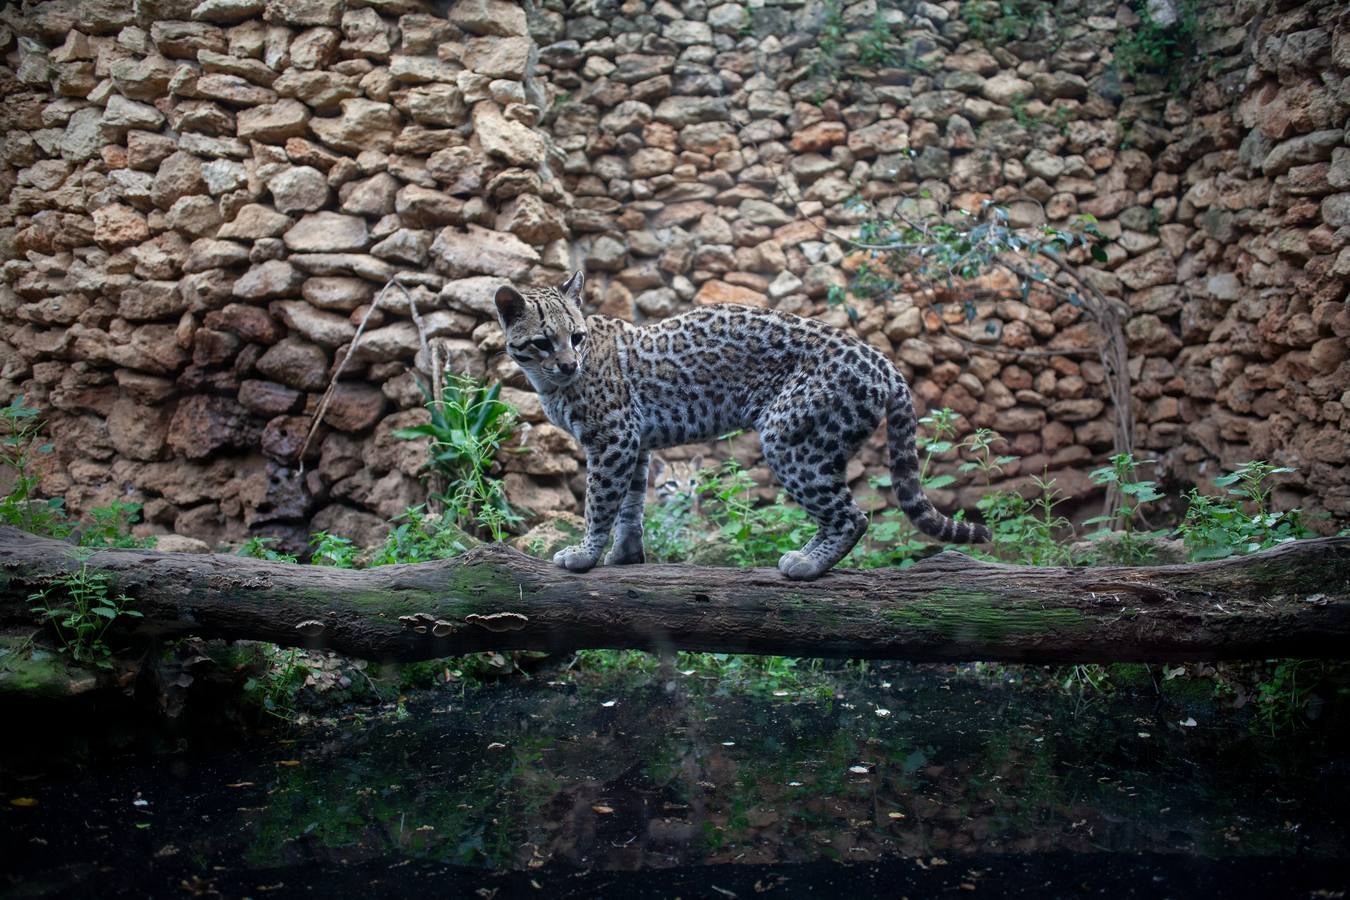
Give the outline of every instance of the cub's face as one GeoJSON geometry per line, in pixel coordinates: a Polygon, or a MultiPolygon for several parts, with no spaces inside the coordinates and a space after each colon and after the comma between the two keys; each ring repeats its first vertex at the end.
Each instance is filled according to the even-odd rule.
{"type": "Polygon", "coordinates": [[[495,296],[495,303],[506,340],[506,351],[525,373],[538,392],[546,392],[567,386],[578,378],[585,361],[587,331],[580,305],[580,293],[585,278],[579,270],[557,288],[519,290],[507,284],[499,288],[495,296]]]}

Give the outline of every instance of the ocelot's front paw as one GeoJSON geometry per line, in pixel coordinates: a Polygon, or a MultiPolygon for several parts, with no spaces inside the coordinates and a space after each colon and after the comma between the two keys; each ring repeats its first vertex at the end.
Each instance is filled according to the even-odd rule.
{"type": "Polygon", "coordinates": [[[581,546],[573,545],[565,548],[554,555],[553,562],[557,565],[575,572],[585,572],[594,567],[597,561],[597,556],[586,551],[581,546]]]}

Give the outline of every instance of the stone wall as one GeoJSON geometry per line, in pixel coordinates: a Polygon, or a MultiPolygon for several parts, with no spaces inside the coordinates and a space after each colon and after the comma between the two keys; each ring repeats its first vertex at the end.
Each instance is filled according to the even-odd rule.
{"type": "MultiPolygon", "coordinates": [[[[1020,460],[1005,473],[1014,487],[1047,468],[1071,497],[1092,498],[1086,472],[1111,449],[1113,421],[1101,365],[1073,351],[1095,339],[1079,309],[995,279],[983,282],[971,322],[957,291],[919,285],[879,303],[856,297],[857,323],[825,300],[864,260],[835,236],[857,226],[856,193],[883,208],[923,195],[971,210],[993,198],[1026,224],[1092,213],[1113,243],[1095,284],[1126,303],[1139,443],[1177,480],[1201,482],[1254,455],[1300,468],[1277,500],[1350,518],[1346,273],[1350,158],[1345,136],[1350,25],[1337,3],[1201,10],[1203,78],[1179,96],[1154,83],[1121,81],[1112,52],[1133,16],[1109,3],[1057,4],[1058,18],[1038,40],[974,40],[957,3],[852,4],[545,3],[528,11],[504,0],[465,0],[435,7],[413,0],[52,0],[4,10],[5,93],[0,222],[0,400],[21,393],[48,411],[56,446],[43,485],[77,510],[118,498],[144,502],[149,528],[223,541],[266,532],[293,541],[319,527],[367,539],[426,492],[417,479],[424,452],[391,432],[425,416],[412,371],[427,365],[406,296],[392,291],[366,328],[303,470],[295,462],[309,417],[381,285],[402,271],[429,337],[457,369],[500,377],[532,426],[504,466],[512,500],[537,510],[577,508],[582,485],[571,441],[546,423],[502,349],[488,298],[501,278],[541,283],[584,264],[589,307],[638,322],[726,299],[825,317],[886,351],[909,375],[921,400],[1005,433],[1020,460]],[[882,30],[900,45],[863,67],[855,59],[882,30]],[[998,349],[1066,351],[1027,358],[972,349],[952,334],[998,349]]],[[[871,443],[849,473],[867,502],[879,502],[865,480],[885,470],[882,443],[871,443]]],[[[755,467],[758,447],[748,435],[719,448],[755,467]]],[[[969,505],[980,489],[967,484],[936,499],[969,505]]]]}

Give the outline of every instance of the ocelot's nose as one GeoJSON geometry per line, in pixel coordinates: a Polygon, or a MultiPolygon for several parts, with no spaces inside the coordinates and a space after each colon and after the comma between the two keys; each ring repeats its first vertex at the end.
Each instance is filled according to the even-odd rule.
{"type": "Polygon", "coordinates": [[[567,375],[573,374],[577,369],[577,362],[563,362],[559,361],[557,365],[560,372],[567,375]]]}

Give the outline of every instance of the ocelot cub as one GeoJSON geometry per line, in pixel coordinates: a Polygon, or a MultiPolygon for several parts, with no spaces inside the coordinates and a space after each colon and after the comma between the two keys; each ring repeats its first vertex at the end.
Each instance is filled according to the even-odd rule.
{"type": "Polygon", "coordinates": [[[578,271],[557,288],[519,290],[504,285],[494,295],[508,351],[537,391],[547,417],[577,438],[587,456],[586,531],[581,543],[556,553],[554,563],[573,571],[587,571],[598,562],[614,531],[614,545],[604,560],[611,565],[643,563],[643,514],[650,450],[706,440],[740,427],[758,430],[765,460],[790,496],[818,522],[818,532],[803,548],[783,554],[779,570],[789,579],[813,579],[826,572],[850,551],[866,530],[868,518],[854,502],[844,477],[847,462],[886,415],[893,484],[900,506],[922,532],[948,542],[982,542],[991,538],[986,526],[956,522],[935,509],[922,490],[915,441],[917,422],[910,392],[897,368],[877,349],[818,321],[760,308],[726,305],[698,309],[640,327],[605,315],[583,316],[580,304],[583,274],[578,271]]]}

